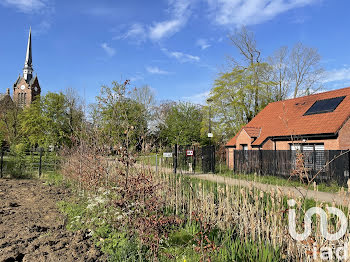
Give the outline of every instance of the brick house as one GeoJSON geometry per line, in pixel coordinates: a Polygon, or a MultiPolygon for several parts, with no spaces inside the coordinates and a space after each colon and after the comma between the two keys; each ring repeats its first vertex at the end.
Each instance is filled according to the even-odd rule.
{"type": "Polygon", "coordinates": [[[226,143],[228,166],[233,169],[233,162],[234,150],[294,150],[298,149],[309,150],[343,150],[350,149],[350,87],[303,97],[270,103],[255,117],[246,125],[242,127],[236,135],[226,143]]]}

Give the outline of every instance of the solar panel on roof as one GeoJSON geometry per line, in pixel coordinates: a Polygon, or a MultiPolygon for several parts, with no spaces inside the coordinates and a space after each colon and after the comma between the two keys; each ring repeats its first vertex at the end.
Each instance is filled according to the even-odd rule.
{"type": "Polygon", "coordinates": [[[332,112],[337,108],[340,103],[344,100],[345,96],[341,96],[343,97],[339,97],[321,100],[316,101],[306,112],[304,115],[309,115],[325,113],[332,112]]]}

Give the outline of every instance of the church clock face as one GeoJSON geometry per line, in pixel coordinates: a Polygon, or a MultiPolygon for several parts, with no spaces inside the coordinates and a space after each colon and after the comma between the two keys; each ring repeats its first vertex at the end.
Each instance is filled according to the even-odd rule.
{"type": "Polygon", "coordinates": [[[38,90],[38,88],[36,87],[34,87],[34,91],[37,92],[38,90]]]}
{"type": "Polygon", "coordinates": [[[23,85],[20,87],[23,91],[25,88],[25,86],[23,85]]]}

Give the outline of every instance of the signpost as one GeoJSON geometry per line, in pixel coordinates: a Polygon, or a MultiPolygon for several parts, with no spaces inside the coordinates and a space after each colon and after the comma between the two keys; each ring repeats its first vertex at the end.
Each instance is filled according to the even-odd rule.
{"type": "Polygon", "coordinates": [[[193,155],[193,150],[186,150],[186,156],[193,156],[194,154],[193,155]]]}
{"type": "Polygon", "coordinates": [[[165,152],[164,154],[163,152],[163,157],[168,158],[170,158],[174,155],[170,152],[165,152]]]}

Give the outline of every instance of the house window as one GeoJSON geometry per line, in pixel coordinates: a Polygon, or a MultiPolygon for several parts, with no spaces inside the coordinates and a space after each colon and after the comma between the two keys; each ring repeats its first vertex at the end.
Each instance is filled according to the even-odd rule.
{"type": "Polygon", "coordinates": [[[241,147],[243,151],[244,159],[247,160],[248,160],[248,145],[246,144],[242,144],[241,147]]]}
{"type": "Polygon", "coordinates": [[[310,170],[319,170],[323,168],[325,164],[324,144],[309,144],[305,145],[297,144],[292,144],[291,143],[290,148],[292,152],[291,157],[292,167],[295,168],[296,160],[296,152],[299,151],[303,153],[304,159],[304,167],[310,170]]]}

